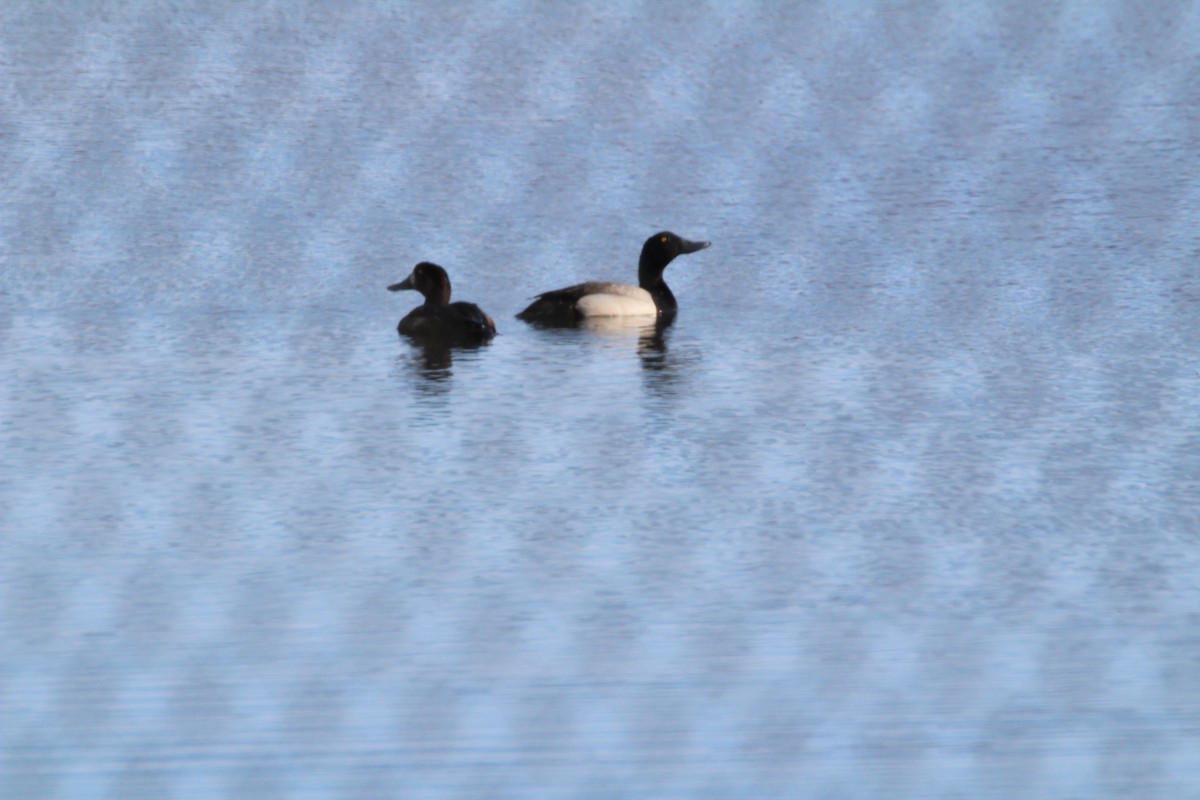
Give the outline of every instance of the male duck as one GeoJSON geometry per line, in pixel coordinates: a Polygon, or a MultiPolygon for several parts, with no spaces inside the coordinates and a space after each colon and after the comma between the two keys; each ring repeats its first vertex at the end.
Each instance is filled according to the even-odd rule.
{"type": "Polygon", "coordinates": [[[673,314],[677,309],[675,297],[663,279],[663,271],[676,256],[697,251],[709,247],[711,242],[686,240],[673,233],[664,231],[649,237],[643,246],[639,263],[639,286],[608,282],[587,282],[541,294],[516,317],[525,321],[552,324],[571,324],[581,319],[595,317],[650,316],[673,314]]]}
{"type": "Polygon", "coordinates": [[[450,302],[451,284],[447,273],[441,266],[428,262],[421,262],[414,267],[411,274],[403,281],[388,287],[388,291],[416,290],[424,296],[425,302],[406,315],[398,324],[398,333],[418,339],[438,341],[456,344],[480,344],[488,341],[497,333],[493,319],[472,302],[450,302]]]}

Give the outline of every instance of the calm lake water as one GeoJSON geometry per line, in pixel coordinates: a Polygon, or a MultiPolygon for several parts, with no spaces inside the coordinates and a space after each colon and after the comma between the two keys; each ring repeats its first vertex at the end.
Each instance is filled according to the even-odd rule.
{"type": "Polygon", "coordinates": [[[11,798],[1200,798],[1200,288],[1200,6],[1097,3],[722,4],[276,4],[272,6],[8,4],[0,8],[0,782],[11,798]],[[590,278],[634,280],[641,241],[660,228],[714,244],[667,269],[682,311],[672,325],[539,330],[512,319],[534,293],[590,278]],[[428,353],[398,338],[394,325],[418,297],[385,291],[422,259],[447,267],[458,298],[477,302],[497,319],[501,335],[481,349],[428,353]]]}

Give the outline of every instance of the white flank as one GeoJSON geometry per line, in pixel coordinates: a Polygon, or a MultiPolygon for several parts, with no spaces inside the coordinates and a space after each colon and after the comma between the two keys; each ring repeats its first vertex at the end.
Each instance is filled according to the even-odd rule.
{"type": "Polygon", "coordinates": [[[616,284],[605,286],[605,292],[586,295],[577,302],[576,306],[583,317],[655,316],[658,310],[649,292],[639,287],[616,284]]]}
{"type": "Polygon", "coordinates": [[[651,337],[655,334],[657,317],[648,315],[628,316],[589,317],[580,321],[579,326],[584,329],[594,333],[602,334],[607,338],[613,338],[624,340],[631,336],[638,337],[651,337]]]}

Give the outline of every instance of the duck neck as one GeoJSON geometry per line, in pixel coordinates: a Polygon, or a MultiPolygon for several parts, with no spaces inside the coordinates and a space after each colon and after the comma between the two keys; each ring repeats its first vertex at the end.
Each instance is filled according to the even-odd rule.
{"type": "Polygon", "coordinates": [[[431,308],[447,305],[449,305],[451,293],[449,285],[445,287],[438,287],[434,289],[427,295],[425,295],[424,306],[431,308]]]}
{"type": "Polygon", "coordinates": [[[659,312],[674,312],[677,308],[677,302],[672,292],[665,282],[660,279],[657,286],[653,287],[645,287],[650,293],[659,312]]]}
{"type": "Polygon", "coordinates": [[[665,266],[649,265],[644,258],[639,265],[639,286],[651,294],[659,311],[674,311],[677,307],[676,299],[663,278],[665,266]]]}

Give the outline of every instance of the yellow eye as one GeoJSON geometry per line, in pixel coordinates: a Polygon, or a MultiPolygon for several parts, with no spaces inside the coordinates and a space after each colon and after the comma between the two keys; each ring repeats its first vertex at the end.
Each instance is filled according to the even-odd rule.
{"type": "Polygon", "coordinates": [[[664,244],[668,242],[668,237],[666,236],[662,236],[660,240],[664,244]]]}

